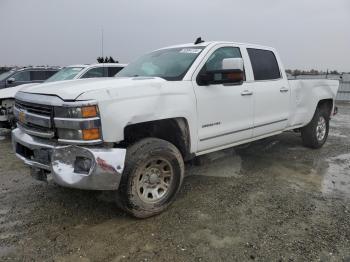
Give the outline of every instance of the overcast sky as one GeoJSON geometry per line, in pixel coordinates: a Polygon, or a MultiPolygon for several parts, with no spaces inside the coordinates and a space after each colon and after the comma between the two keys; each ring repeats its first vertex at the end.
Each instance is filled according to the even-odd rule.
{"type": "Polygon", "coordinates": [[[0,65],[66,65],[80,63],[94,63],[97,56],[101,55],[101,28],[104,27],[104,53],[126,63],[146,52],[169,45],[191,42],[200,35],[206,40],[221,40],[262,44],[277,48],[287,68],[316,69],[335,69],[343,71],[350,71],[350,0],[342,0],[212,0],[44,0],[0,0],[0,65]]]}

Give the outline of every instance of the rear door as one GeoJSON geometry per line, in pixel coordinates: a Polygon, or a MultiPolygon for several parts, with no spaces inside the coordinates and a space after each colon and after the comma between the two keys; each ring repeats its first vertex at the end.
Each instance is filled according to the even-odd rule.
{"type": "Polygon", "coordinates": [[[253,136],[256,137],[264,135],[268,135],[278,131],[282,131],[286,127],[289,116],[290,106],[290,92],[288,83],[281,70],[279,64],[279,59],[273,51],[253,48],[247,48],[247,50],[250,60],[252,68],[254,80],[252,81],[252,85],[254,92],[254,125],[253,136]]]}

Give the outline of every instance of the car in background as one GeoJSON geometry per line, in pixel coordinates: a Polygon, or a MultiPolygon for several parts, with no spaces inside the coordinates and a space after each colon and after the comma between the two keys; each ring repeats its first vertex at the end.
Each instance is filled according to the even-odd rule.
{"type": "Polygon", "coordinates": [[[99,63],[101,64],[81,65],[73,65],[62,68],[61,70],[51,77],[44,82],[53,82],[67,80],[80,79],[89,78],[110,77],[114,76],[127,65],[124,64],[114,63],[99,63]]]}
{"type": "MultiPolygon", "coordinates": [[[[112,63],[100,63],[96,64],[87,65],[89,64],[74,65],[68,66],[63,68],[57,72],[57,70],[52,73],[49,78],[44,81],[46,83],[69,80],[82,79],[92,78],[109,77],[113,77],[121,70],[126,66],[126,64],[112,63]]],[[[15,120],[13,114],[14,97],[16,93],[24,88],[35,85],[42,82],[27,82],[26,84],[22,82],[22,84],[12,88],[8,88],[1,90],[0,86],[0,127],[15,127],[15,120]]],[[[21,75],[17,73],[13,74],[9,74],[8,81],[13,75],[13,79],[14,78],[21,75]]]]}
{"type": "Polygon", "coordinates": [[[43,82],[50,77],[58,72],[60,68],[38,67],[26,67],[28,68],[14,69],[0,74],[0,89],[8,88],[24,84],[33,83],[41,83],[43,82]]]}

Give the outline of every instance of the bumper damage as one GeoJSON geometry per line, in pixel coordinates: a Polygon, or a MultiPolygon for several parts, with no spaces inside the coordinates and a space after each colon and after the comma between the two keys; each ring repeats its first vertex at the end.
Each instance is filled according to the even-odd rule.
{"type": "Polygon", "coordinates": [[[56,183],[62,186],[81,189],[98,190],[114,190],[118,189],[125,162],[126,150],[122,149],[97,147],[92,148],[76,146],[61,146],[51,141],[34,137],[27,134],[17,128],[12,131],[12,143],[17,156],[27,164],[33,168],[44,170],[51,172],[53,178],[56,183]]]}

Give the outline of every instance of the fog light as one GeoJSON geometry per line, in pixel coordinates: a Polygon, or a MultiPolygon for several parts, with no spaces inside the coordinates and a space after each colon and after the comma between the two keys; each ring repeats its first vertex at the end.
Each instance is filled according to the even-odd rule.
{"type": "Polygon", "coordinates": [[[92,128],[94,129],[90,129],[82,130],[83,138],[85,140],[96,140],[101,138],[100,133],[100,132],[99,128],[92,128]]]}
{"type": "Polygon", "coordinates": [[[77,173],[84,174],[88,174],[92,166],[92,160],[88,158],[84,157],[76,157],[74,164],[74,172],[77,173]]]}

